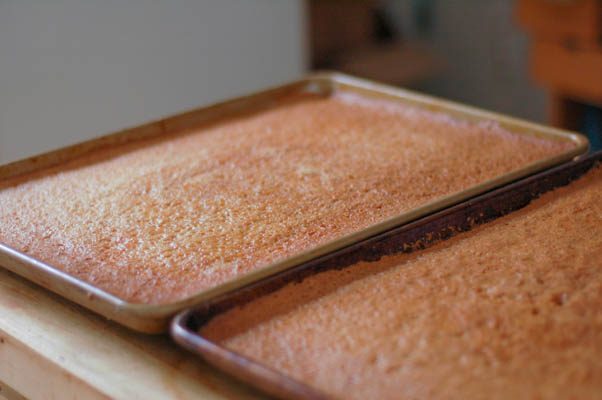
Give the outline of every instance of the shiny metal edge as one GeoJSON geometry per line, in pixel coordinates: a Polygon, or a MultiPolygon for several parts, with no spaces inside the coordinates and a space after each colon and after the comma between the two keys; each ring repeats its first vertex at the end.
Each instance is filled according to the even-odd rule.
{"type": "Polygon", "coordinates": [[[240,288],[258,280],[394,228],[521,178],[571,160],[587,152],[590,143],[583,135],[514,118],[403,89],[389,86],[335,72],[321,72],[290,83],[249,95],[182,113],[177,115],[23,160],[0,166],[0,179],[5,179],[58,165],[100,149],[173,133],[265,105],[291,93],[306,92],[328,95],[338,91],[354,91],[370,97],[380,97],[403,102],[417,107],[448,114],[457,119],[471,121],[494,121],[512,132],[575,143],[575,147],[559,155],[536,162],[465,190],[442,197],[377,224],[286,259],[280,260],[236,279],[176,302],[165,304],[143,304],[127,302],[107,292],[38,260],[0,243],[0,265],[66,298],[134,330],[146,333],[161,333],[167,331],[170,320],[176,313],[217,296],[240,288]]]}

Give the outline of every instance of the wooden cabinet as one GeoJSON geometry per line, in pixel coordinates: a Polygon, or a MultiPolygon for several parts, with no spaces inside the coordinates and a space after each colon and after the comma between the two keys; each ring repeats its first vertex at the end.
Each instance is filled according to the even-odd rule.
{"type": "Polygon", "coordinates": [[[516,8],[516,19],[521,26],[530,36],[532,43],[530,58],[530,68],[533,79],[547,89],[550,97],[550,108],[549,119],[552,124],[569,129],[582,131],[588,135],[593,148],[602,148],[602,0],[518,0],[516,8]]]}
{"type": "Polygon", "coordinates": [[[517,19],[521,25],[530,35],[542,39],[556,41],[574,41],[586,45],[592,45],[597,43],[601,37],[602,31],[602,2],[598,0],[518,0],[516,12],[517,19]]]}

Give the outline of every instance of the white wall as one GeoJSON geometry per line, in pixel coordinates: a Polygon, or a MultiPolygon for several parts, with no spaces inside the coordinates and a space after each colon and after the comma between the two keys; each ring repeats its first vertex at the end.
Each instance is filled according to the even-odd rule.
{"type": "Polygon", "coordinates": [[[112,0],[0,0],[0,162],[6,162],[141,123],[210,102],[240,94],[294,78],[303,73],[306,63],[303,0],[165,0],[161,1],[135,0],[122,1],[112,0]]]}

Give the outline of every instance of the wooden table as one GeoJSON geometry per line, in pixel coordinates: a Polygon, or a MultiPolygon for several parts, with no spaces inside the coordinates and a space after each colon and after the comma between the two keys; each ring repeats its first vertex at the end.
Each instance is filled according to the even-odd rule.
{"type": "Polygon", "coordinates": [[[101,398],[134,399],[241,399],[262,398],[261,394],[216,371],[192,355],[178,348],[165,336],[150,336],[135,333],[116,325],[9,272],[0,269],[0,398],[62,399],[101,398]]]}

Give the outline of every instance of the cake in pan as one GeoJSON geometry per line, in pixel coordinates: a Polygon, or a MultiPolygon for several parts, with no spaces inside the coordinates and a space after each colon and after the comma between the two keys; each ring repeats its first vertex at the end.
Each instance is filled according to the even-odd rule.
{"type": "Polygon", "coordinates": [[[405,106],[392,101],[369,99],[345,92],[327,97],[310,94],[294,94],[271,106],[164,137],[105,149],[53,168],[0,183],[0,242],[90,283],[131,303],[162,304],[176,301],[266,265],[369,226],[446,195],[452,194],[566,150],[575,144],[514,134],[493,123],[472,123],[455,120],[445,115],[405,106]]]}
{"type": "Polygon", "coordinates": [[[598,398],[602,391],[602,169],[598,167],[576,182],[543,196],[526,208],[443,242],[423,251],[386,257],[375,263],[359,263],[342,270],[332,270],[315,275],[215,317],[200,331],[205,337],[337,398],[378,399],[465,398],[598,398]]]}

